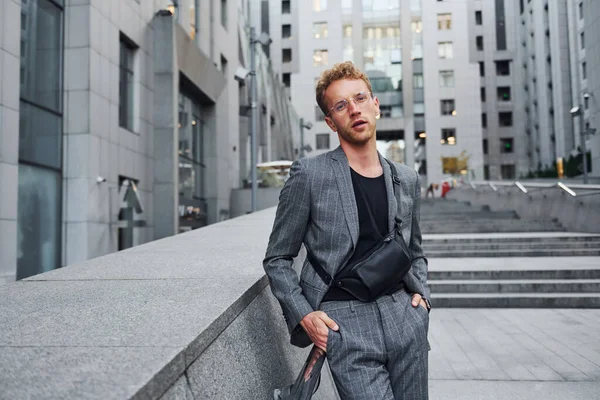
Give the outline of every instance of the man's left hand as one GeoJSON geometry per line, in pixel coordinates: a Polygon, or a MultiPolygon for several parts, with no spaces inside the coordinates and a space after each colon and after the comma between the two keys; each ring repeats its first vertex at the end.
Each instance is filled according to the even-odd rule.
{"type": "Polygon", "coordinates": [[[415,307],[419,306],[420,305],[422,306],[428,311],[427,303],[423,300],[421,295],[417,293],[414,293],[412,297],[412,306],[415,307]]]}

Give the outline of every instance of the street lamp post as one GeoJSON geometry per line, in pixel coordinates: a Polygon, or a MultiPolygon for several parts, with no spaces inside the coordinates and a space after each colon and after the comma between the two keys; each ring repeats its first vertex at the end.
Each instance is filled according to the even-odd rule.
{"type": "Polygon", "coordinates": [[[586,184],[588,183],[588,176],[587,153],[586,134],[584,122],[584,114],[582,105],[573,107],[570,111],[572,117],[578,116],[579,118],[580,132],[581,140],[581,147],[583,155],[583,183],[586,184]]]}
{"type": "Polygon", "coordinates": [[[255,36],[255,27],[250,27],[250,57],[251,69],[249,74],[251,75],[251,159],[251,211],[255,212],[257,208],[256,196],[257,192],[257,176],[256,165],[257,147],[256,143],[257,123],[258,119],[257,112],[257,96],[256,73],[256,52],[255,45],[258,43],[268,46],[272,41],[267,33],[262,33],[257,39],[255,36]]]}
{"type": "Polygon", "coordinates": [[[304,120],[304,118],[300,118],[299,125],[300,123],[300,158],[303,158],[305,154],[304,133],[304,128],[308,129],[308,130],[312,129],[313,125],[311,122],[306,123],[305,125],[304,120]]]}

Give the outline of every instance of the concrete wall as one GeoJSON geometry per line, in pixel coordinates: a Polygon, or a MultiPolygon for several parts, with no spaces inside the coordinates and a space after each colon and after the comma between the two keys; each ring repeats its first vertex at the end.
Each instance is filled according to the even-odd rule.
{"type": "MultiPolygon", "coordinates": [[[[0,287],[0,385],[4,398],[34,398],[173,399],[177,398],[228,399],[272,399],[273,389],[293,382],[307,355],[308,349],[298,349],[291,346],[280,308],[270,291],[262,263],[274,216],[274,209],[270,209],[63,268],[0,287]]],[[[329,372],[324,368],[318,399],[337,399],[329,372]]]]}
{"type": "MultiPolygon", "coordinates": [[[[600,191],[595,191],[596,195],[581,197],[573,197],[558,187],[536,191],[538,189],[531,189],[531,193],[525,194],[515,186],[508,187],[498,186],[498,191],[494,192],[489,186],[478,186],[474,189],[466,185],[449,192],[448,198],[463,201],[467,201],[475,205],[489,205],[492,211],[513,210],[521,217],[527,219],[557,219],[568,231],[579,232],[600,233],[600,191]]],[[[585,193],[591,190],[583,188],[573,190],[577,193],[585,193]]]]}
{"type": "Polygon", "coordinates": [[[20,49],[19,42],[13,38],[20,36],[20,0],[0,0],[0,189],[0,285],[16,280],[17,262],[17,212],[19,137],[19,102],[20,92],[19,81],[20,49]]]}
{"type": "MultiPolygon", "coordinates": [[[[236,189],[232,191],[231,198],[231,216],[233,218],[244,215],[251,211],[251,189],[236,189]]],[[[272,207],[276,207],[278,204],[281,188],[258,188],[256,194],[257,210],[261,210],[272,207]]]]}
{"type": "Polygon", "coordinates": [[[117,250],[117,231],[115,227],[121,202],[118,184],[120,176],[139,180],[138,191],[146,213],[141,217],[147,221],[147,227],[137,229],[135,244],[143,243],[153,238],[153,207],[151,194],[153,190],[153,123],[154,117],[153,28],[151,23],[154,15],[153,3],[125,0],[118,2],[101,1],[84,4],[68,1],[65,8],[65,28],[64,75],[65,79],[64,130],[63,146],[64,150],[63,201],[65,227],[63,261],[66,265],[103,255],[117,250]],[[119,87],[120,33],[137,45],[134,63],[134,114],[133,130],[123,129],[119,123],[119,87]],[[96,180],[99,175],[107,180],[99,184],[96,180]]]}

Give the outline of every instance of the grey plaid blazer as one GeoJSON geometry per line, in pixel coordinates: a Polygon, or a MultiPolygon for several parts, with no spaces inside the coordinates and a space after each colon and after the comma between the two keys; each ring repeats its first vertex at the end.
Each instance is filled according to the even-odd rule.
{"type": "MultiPolygon", "coordinates": [[[[299,323],[305,315],[318,309],[323,297],[329,288],[312,267],[308,260],[304,261],[300,277],[293,268],[293,258],[297,256],[303,243],[311,255],[332,276],[345,265],[352,255],[359,236],[359,220],[348,160],[342,148],[317,156],[301,159],[293,163],[289,178],[280,193],[278,206],[263,265],[270,282],[272,292],[281,305],[291,336],[291,343],[302,347],[310,345],[310,341],[299,323]]],[[[400,205],[394,196],[392,177],[389,164],[379,155],[384,175],[389,207],[388,214],[389,231],[393,228],[396,216],[400,214],[402,222],[402,236],[410,249],[412,258],[412,268],[404,280],[408,292],[420,294],[429,299],[430,293],[427,283],[427,262],[421,247],[421,233],[419,225],[421,188],[419,175],[407,166],[395,163],[401,186],[395,187],[399,192],[400,205]]]]}

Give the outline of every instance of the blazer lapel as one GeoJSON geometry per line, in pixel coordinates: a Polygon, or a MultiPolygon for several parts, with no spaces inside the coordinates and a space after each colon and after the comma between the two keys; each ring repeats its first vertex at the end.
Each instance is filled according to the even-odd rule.
{"type": "Polygon", "coordinates": [[[400,215],[400,211],[398,208],[398,203],[395,195],[394,194],[394,188],[398,193],[400,199],[402,195],[401,185],[395,185],[395,189],[394,186],[390,166],[383,156],[379,153],[378,153],[380,161],[383,171],[387,195],[388,203],[388,230],[391,231],[394,227],[396,215],[400,215]]]}
{"type": "Polygon", "coordinates": [[[358,213],[350,171],[349,163],[346,156],[340,146],[331,153],[331,157],[333,160],[333,167],[337,185],[344,214],[353,243],[353,247],[355,247],[357,243],[359,234],[359,228],[358,213]]]}

